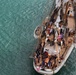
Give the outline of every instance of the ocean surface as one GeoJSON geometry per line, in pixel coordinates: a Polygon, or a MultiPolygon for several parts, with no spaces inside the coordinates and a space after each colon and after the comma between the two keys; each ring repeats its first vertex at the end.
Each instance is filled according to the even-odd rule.
{"type": "MultiPolygon", "coordinates": [[[[33,33],[36,26],[40,25],[46,16],[48,16],[49,13],[52,12],[54,6],[55,0],[0,0],[0,75],[41,75],[39,74],[34,70],[33,65],[33,60],[29,58],[29,57],[33,52],[35,49],[37,44],[37,40],[33,37],[33,33]]],[[[63,67],[56,75],[76,75],[76,49],[74,49],[69,58],[63,67]]]]}

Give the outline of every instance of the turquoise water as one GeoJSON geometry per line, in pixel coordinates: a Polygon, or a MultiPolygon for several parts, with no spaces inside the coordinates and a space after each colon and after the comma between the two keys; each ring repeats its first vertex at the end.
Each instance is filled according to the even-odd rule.
{"type": "MultiPolygon", "coordinates": [[[[0,75],[41,75],[39,74],[33,69],[33,65],[32,62],[33,60],[28,57],[33,53],[33,52],[35,48],[36,44],[37,41],[35,40],[33,36],[33,32],[36,26],[41,24],[44,19],[50,12],[53,8],[54,4],[52,3],[56,0],[0,0],[0,75]]],[[[74,49],[71,55],[66,63],[66,67],[65,65],[56,75],[75,75],[76,73],[76,49],[74,49]]]]}

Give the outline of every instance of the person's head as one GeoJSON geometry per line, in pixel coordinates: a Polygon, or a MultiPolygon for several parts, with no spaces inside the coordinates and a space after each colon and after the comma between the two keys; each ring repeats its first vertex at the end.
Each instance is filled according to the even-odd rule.
{"type": "Polygon", "coordinates": [[[63,21],[60,21],[59,24],[60,28],[63,24],[63,21]]]}
{"type": "Polygon", "coordinates": [[[46,37],[45,33],[44,35],[43,33],[41,36],[42,39],[45,39],[46,37]]]}

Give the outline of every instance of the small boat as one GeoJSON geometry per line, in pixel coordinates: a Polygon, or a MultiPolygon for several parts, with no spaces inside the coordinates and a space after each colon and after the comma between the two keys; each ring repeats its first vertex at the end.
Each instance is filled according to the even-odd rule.
{"type": "Polygon", "coordinates": [[[43,24],[36,27],[36,29],[34,31],[34,37],[39,40],[38,43],[38,45],[35,51],[33,57],[34,55],[33,60],[33,66],[36,71],[41,74],[48,75],[52,75],[58,72],[63,66],[67,60],[74,48],[76,48],[76,23],[75,19],[76,21],[76,2],[73,0],[56,0],[56,4],[55,8],[52,13],[53,14],[49,15],[50,16],[45,18],[47,19],[45,19],[43,24]]]}

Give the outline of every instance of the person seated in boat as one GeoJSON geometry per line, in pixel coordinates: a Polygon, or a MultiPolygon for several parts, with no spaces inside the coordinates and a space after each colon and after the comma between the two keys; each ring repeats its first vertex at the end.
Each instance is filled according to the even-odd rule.
{"type": "Polygon", "coordinates": [[[42,55],[43,60],[44,59],[48,57],[48,52],[46,51],[44,51],[42,55]]]}
{"type": "Polygon", "coordinates": [[[48,31],[48,35],[50,33],[51,25],[49,24],[46,28],[46,30],[48,31]]]}
{"type": "Polygon", "coordinates": [[[68,16],[72,17],[73,15],[74,17],[74,13],[72,5],[73,4],[69,4],[69,6],[67,12],[68,16]]]}
{"type": "Polygon", "coordinates": [[[64,28],[61,28],[60,30],[60,34],[64,35],[64,28]]]}
{"type": "Polygon", "coordinates": [[[65,48],[65,40],[63,38],[61,41],[61,49],[65,48]]]}
{"type": "Polygon", "coordinates": [[[58,6],[54,11],[51,17],[50,22],[54,23],[56,20],[56,16],[58,12],[59,8],[58,6]]]}
{"type": "Polygon", "coordinates": [[[50,33],[51,34],[55,35],[54,25],[52,24],[47,28],[46,33],[47,38],[49,35],[50,37],[50,33]]]}
{"type": "Polygon", "coordinates": [[[56,55],[52,55],[48,54],[45,50],[44,54],[46,54],[42,56],[44,56],[42,63],[43,67],[47,67],[49,70],[49,68],[52,69],[57,66],[56,61],[57,56],[56,55]]]}
{"type": "Polygon", "coordinates": [[[35,52],[36,54],[37,59],[38,58],[40,54],[44,53],[43,52],[44,46],[45,45],[44,41],[40,41],[35,52]]]}
{"type": "Polygon", "coordinates": [[[34,60],[35,62],[36,67],[38,64],[38,58],[34,58],[36,59],[34,60]]]}
{"type": "Polygon", "coordinates": [[[45,58],[45,67],[48,67],[49,59],[49,57],[45,58]]]}
{"type": "Polygon", "coordinates": [[[48,53],[48,57],[44,59],[45,67],[49,68],[50,64],[50,59],[51,55],[49,54],[48,53]]]}
{"type": "Polygon", "coordinates": [[[37,48],[36,53],[36,57],[38,58],[41,52],[41,48],[37,48]]]}
{"type": "Polygon", "coordinates": [[[70,30],[69,32],[69,36],[73,37],[75,33],[75,31],[74,30],[70,30]]]}
{"type": "Polygon", "coordinates": [[[55,68],[56,67],[57,67],[56,61],[57,57],[56,55],[51,55],[49,60],[48,67],[51,69],[55,68]]]}
{"type": "Polygon", "coordinates": [[[70,47],[73,42],[73,38],[72,37],[68,37],[67,40],[66,44],[68,48],[69,47],[70,47]]]}
{"type": "Polygon", "coordinates": [[[41,38],[42,36],[46,36],[46,32],[45,34],[46,29],[45,28],[42,32],[41,38]]]}
{"type": "Polygon", "coordinates": [[[42,70],[45,70],[45,59],[42,59],[42,65],[41,63],[42,70]]]}
{"type": "Polygon", "coordinates": [[[45,43],[46,35],[42,35],[41,38],[41,47],[44,47],[45,43]]]}
{"type": "Polygon", "coordinates": [[[55,26],[52,22],[50,32],[51,34],[55,34],[54,26],[55,26]]]}
{"type": "Polygon", "coordinates": [[[46,37],[46,35],[45,30],[41,36],[41,39],[45,39],[46,37]]]}
{"type": "Polygon", "coordinates": [[[49,37],[49,34],[47,30],[45,31],[46,37],[49,37]]]}
{"type": "Polygon", "coordinates": [[[46,33],[46,36],[53,32],[54,30],[54,25],[55,24],[51,23],[47,26],[45,33],[46,33]]]}
{"type": "Polygon", "coordinates": [[[50,22],[45,22],[47,23],[43,22],[42,26],[43,24],[43,30],[44,30],[48,27],[49,23],[50,22]]]}
{"type": "Polygon", "coordinates": [[[34,52],[34,60],[36,67],[38,64],[38,57],[36,52],[34,52]]]}
{"type": "Polygon", "coordinates": [[[50,33],[48,38],[47,41],[50,45],[50,46],[54,45],[54,38],[55,38],[54,34],[52,34],[50,33]]]}
{"type": "Polygon", "coordinates": [[[53,17],[55,16],[54,13],[51,17],[50,22],[54,23],[56,19],[53,17]]]}
{"type": "Polygon", "coordinates": [[[63,21],[60,21],[59,23],[59,27],[62,28],[63,28],[63,21]]]}
{"type": "Polygon", "coordinates": [[[59,36],[58,34],[57,43],[60,47],[61,46],[63,38],[63,35],[61,33],[59,36]]]}
{"type": "Polygon", "coordinates": [[[63,41],[62,41],[64,37],[64,30],[63,25],[63,21],[60,21],[59,24],[58,32],[57,43],[60,47],[61,46],[63,41]]]}
{"type": "Polygon", "coordinates": [[[45,61],[46,58],[48,58],[48,52],[44,51],[46,52],[43,52],[42,57],[42,67],[44,68],[46,66],[45,61]]]}
{"type": "Polygon", "coordinates": [[[41,66],[42,62],[42,55],[39,55],[39,58],[35,58],[35,65],[37,66],[41,66]]]}
{"type": "Polygon", "coordinates": [[[35,52],[36,52],[37,57],[37,59],[39,55],[42,54],[43,54],[43,52],[45,44],[45,40],[41,40],[38,45],[35,52]]]}
{"type": "Polygon", "coordinates": [[[64,21],[60,21],[59,23],[58,32],[59,36],[61,34],[64,34],[63,22],[64,21]]]}
{"type": "Polygon", "coordinates": [[[49,17],[45,17],[47,18],[42,22],[44,23],[42,23],[44,31],[48,26],[49,24],[49,17]]]}

